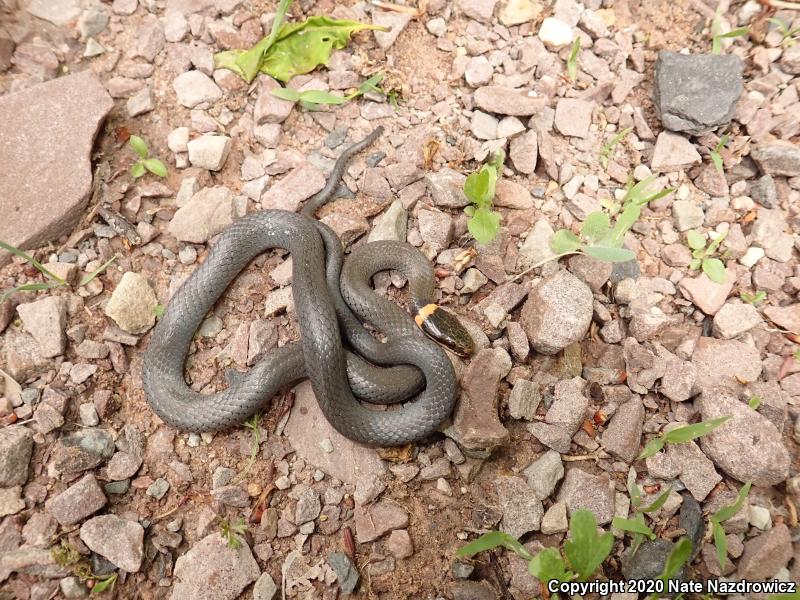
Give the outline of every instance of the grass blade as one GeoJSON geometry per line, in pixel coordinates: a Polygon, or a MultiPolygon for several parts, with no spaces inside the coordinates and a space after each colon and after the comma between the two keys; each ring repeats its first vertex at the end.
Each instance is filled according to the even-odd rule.
{"type": "Polygon", "coordinates": [[[46,276],[61,285],[66,285],[65,281],[51,272],[35,259],[19,249],[0,240],[0,248],[1,248],[25,260],[46,276]]]}
{"type": "Polygon", "coordinates": [[[80,281],[78,285],[80,287],[87,285],[101,273],[117,259],[118,255],[115,254],[114,256],[104,263],[97,269],[91,273],[84,276],[80,281]]]}

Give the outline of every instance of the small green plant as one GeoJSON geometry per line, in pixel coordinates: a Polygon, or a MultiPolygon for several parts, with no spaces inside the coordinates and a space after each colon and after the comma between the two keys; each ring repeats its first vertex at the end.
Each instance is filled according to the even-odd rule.
{"type": "Polygon", "coordinates": [[[721,32],[721,25],[720,14],[718,10],[712,23],[711,29],[712,39],[712,45],[711,54],[722,54],[723,45],[722,40],[726,39],[730,39],[747,35],[749,32],[749,27],[740,27],[727,32],[721,32]]]}
{"type": "Polygon", "coordinates": [[[676,444],[688,442],[708,434],[729,420],[732,416],[721,417],[691,425],[682,426],[663,433],[649,441],[638,457],[638,459],[643,459],[654,455],[664,448],[666,444],[671,443],[676,444]]]}
{"type": "MultiPolygon", "coordinates": [[[[0,296],[0,305],[12,295],[18,292],[33,292],[46,290],[69,285],[66,281],[54,274],[38,261],[34,258],[21,250],[7,243],[0,241],[0,248],[9,252],[21,258],[27,262],[42,274],[46,280],[45,282],[28,283],[13,288],[7,291],[0,296]]],[[[77,287],[83,287],[93,280],[117,259],[117,254],[103,264],[99,268],[92,272],[85,275],[79,282],[77,287]]]]}
{"type": "Polygon", "coordinates": [[[244,534],[248,530],[248,525],[243,517],[239,517],[236,522],[232,522],[227,519],[223,519],[220,524],[220,532],[229,547],[235,549],[242,547],[242,542],[239,536],[244,534]]]}
{"type": "Polygon", "coordinates": [[[719,141],[710,153],[710,157],[715,167],[719,173],[723,173],[723,159],[721,155],[722,149],[726,147],[729,142],[730,138],[729,134],[725,133],[721,137],[719,141]]]}
{"type": "Polygon", "coordinates": [[[480,244],[485,245],[493,241],[499,230],[501,218],[501,214],[493,209],[493,201],[495,194],[496,184],[506,156],[502,150],[493,155],[490,161],[482,166],[480,170],[472,173],[465,180],[463,191],[470,203],[464,210],[468,218],[468,229],[470,233],[480,244]]]}
{"type": "Polygon", "coordinates": [[[727,538],[722,523],[736,515],[741,508],[751,488],[751,482],[747,482],[740,490],[734,503],[721,508],[711,516],[710,521],[717,556],[720,567],[724,566],[727,555],[727,538]]]}
{"type": "Polygon", "coordinates": [[[150,158],[148,146],[141,137],[135,135],[131,135],[129,141],[131,147],[139,157],[137,161],[131,168],[131,175],[136,179],[145,175],[148,171],[153,174],[162,178],[167,176],[167,170],[163,162],[156,158],[150,158]]]}
{"type": "Polygon", "coordinates": [[[513,551],[524,560],[528,561],[528,572],[540,581],[545,582],[552,580],[566,582],[575,579],[586,581],[597,569],[610,553],[613,545],[613,535],[609,532],[598,534],[596,520],[593,513],[585,509],[580,509],[573,514],[570,520],[570,538],[565,542],[563,555],[555,548],[545,548],[534,556],[515,538],[505,533],[497,531],[487,533],[458,550],[457,555],[461,557],[469,557],[481,552],[500,547],[513,551]]]}
{"type": "Polygon", "coordinates": [[[265,37],[249,50],[231,50],[218,53],[214,57],[215,68],[223,68],[233,71],[250,84],[260,71],[286,83],[294,76],[310,72],[318,66],[328,64],[333,49],[343,49],[349,41],[353,33],[364,30],[389,31],[386,27],[345,20],[341,20],[323,16],[312,16],[301,22],[295,23],[283,23],[292,0],[281,0],[276,13],[269,36],[265,37]]]}
{"type": "Polygon", "coordinates": [[[98,579],[92,588],[90,593],[91,595],[103,593],[104,592],[113,589],[114,586],[118,578],[118,574],[116,572],[106,578],[98,579]]]}
{"type": "Polygon", "coordinates": [[[606,169],[615,147],[628,135],[632,132],[633,128],[631,126],[620,131],[613,136],[609,142],[604,145],[601,149],[599,157],[601,163],[604,169],[606,169]]]}
{"type": "MultiPolygon", "coordinates": [[[[663,570],[657,579],[665,583],[665,589],[668,581],[676,578],[679,572],[691,557],[693,546],[692,542],[687,537],[682,537],[676,544],[668,556],[663,570]]],[[[656,600],[661,594],[655,593],[649,597],[649,600],[656,600]]]]}
{"type": "Polygon", "coordinates": [[[251,450],[249,459],[247,464],[237,478],[237,481],[241,481],[245,477],[252,467],[257,457],[260,447],[260,428],[259,423],[261,414],[257,411],[250,419],[246,420],[243,424],[246,428],[251,430],[253,434],[251,445],[251,450]]]}
{"type": "Polygon", "coordinates": [[[675,188],[667,188],[655,193],[650,193],[650,188],[656,179],[656,175],[651,175],[634,185],[632,176],[628,178],[628,181],[625,187],[626,192],[622,200],[618,202],[612,199],[603,199],[600,203],[612,216],[616,215],[630,204],[634,204],[640,207],[659,199],[673,192],[675,188]]]}
{"type": "Polygon", "coordinates": [[[99,594],[113,588],[117,580],[118,576],[117,572],[105,577],[95,576],[88,561],[84,559],[74,546],[62,540],[60,544],[50,549],[50,554],[56,564],[65,569],[69,569],[72,573],[83,581],[92,580],[94,584],[91,589],[91,594],[99,594]]]}
{"type": "Polygon", "coordinates": [[[781,34],[782,38],[781,45],[785,48],[792,47],[796,42],[798,35],[800,35],[800,27],[792,28],[780,18],[773,17],[768,19],[768,22],[774,25],[781,34]]]}
{"type": "Polygon", "coordinates": [[[702,271],[713,281],[717,283],[724,283],[726,276],[726,271],[724,263],[718,258],[713,257],[713,255],[727,235],[727,231],[719,235],[707,245],[705,236],[694,230],[689,230],[687,233],[687,243],[692,252],[693,259],[690,263],[690,270],[696,270],[702,268],[702,271]]]}
{"type": "Polygon", "coordinates": [[[631,518],[613,517],[612,526],[617,529],[634,534],[631,549],[634,554],[646,537],[652,540],[656,537],[654,532],[646,523],[644,517],[645,513],[651,513],[660,509],[668,499],[671,489],[669,488],[661,494],[650,504],[646,506],[642,506],[643,500],[641,492],[635,482],[631,481],[629,488],[629,494],[635,515],[631,518]]]}
{"type": "Polygon", "coordinates": [[[767,293],[763,291],[758,291],[754,294],[743,293],[745,292],[740,293],[740,299],[744,302],[751,305],[756,306],[764,301],[767,297],[767,293]]]}
{"type": "Polygon", "coordinates": [[[581,46],[581,41],[580,37],[577,37],[573,42],[567,62],[567,70],[570,81],[574,83],[577,79],[578,67],[578,56],[581,46]]]}
{"type": "Polygon", "coordinates": [[[290,88],[278,88],[271,91],[272,95],[282,99],[300,103],[305,109],[313,111],[319,109],[320,105],[339,105],[344,104],[360,96],[372,91],[383,94],[383,90],[377,85],[384,77],[383,73],[378,73],[365,81],[352,93],[345,96],[338,96],[322,90],[309,90],[300,92],[290,88]]]}
{"type": "Polygon", "coordinates": [[[750,397],[748,401],[748,405],[751,409],[756,410],[759,408],[762,403],[762,399],[758,396],[754,395],[750,397]]]}

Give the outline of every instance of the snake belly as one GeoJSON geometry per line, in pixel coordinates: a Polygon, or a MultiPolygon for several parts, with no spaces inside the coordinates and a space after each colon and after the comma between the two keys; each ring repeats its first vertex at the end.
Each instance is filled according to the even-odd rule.
{"type": "MultiPolygon", "coordinates": [[[[149,405],[166,423],[182,430],[198,432],[224,430],[239,424],[266,405],[277,392],[300,379],[308,377],[323,414],[337,431],[356,442],[384,446],[401,445],[419,440],[433,433],[454,408],[458,383],[451,363],[444,351],[417,328],[412,318],[397,306],[377,295],[369,286],[373,273],[386,268],[397,268],[409,278],[413,295],[433,295],[433,271],[424,256],[406,243],[376,242],[362,246],[345,263],[341,292],[357,317],[370,323],[389,339],[380,348],[378,363],[412,365],[421,371],[425,387],[414,400],[398,404],[396,396],[376,390],[386,386],[375,382],[381,370],[347,353],[342,343],[336,305],[328,289],[325,246],[316,221],[306,216],[276,209],[243,216],[222,233],[204,261],[173,296],[153,332],[143,360],[143,385],[149,405]],[[271,248],[288,249],[293,259],[293,293],[301,341],[276,349],[246,372],[228,371],[229,388],[210,395],[195,392],[185,383],[184,364],[195,331],[225,290],[254,257],[271,248]],[[359,387],[358,396],[368,401],[373,394],[377,403],[397,403],[390,410],[373,410],[358,400],[350,383],[359,387]]],[[[414,302],[430,302],[432,298],[419,297],[414,302]]]]}

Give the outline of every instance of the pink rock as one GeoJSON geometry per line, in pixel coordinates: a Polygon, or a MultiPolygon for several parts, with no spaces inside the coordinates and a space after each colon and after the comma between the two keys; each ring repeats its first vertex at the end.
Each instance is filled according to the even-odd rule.
{"type": "Polygon", "coordinates": [[[712,316],[716,314],[724,304],[733,287],[736,278],[734,273],[727,269],[726,274],[726,280],[722,283],[712,282],[704,272],[699,277],[682,279],[679,284],[679,288],[682,293],[686,297],[706,314],[712,316]]]}

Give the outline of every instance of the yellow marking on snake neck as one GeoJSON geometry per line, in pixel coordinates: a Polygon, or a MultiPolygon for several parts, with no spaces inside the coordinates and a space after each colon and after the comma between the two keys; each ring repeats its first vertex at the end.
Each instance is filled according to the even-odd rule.
{"type": "Polygon", "coordinates": [[[415,317],[415,321],[418,326],[422,327],[423,323],[439,308],[437,304],[433,303],[426,305],[420,309],[415,317]]]}

